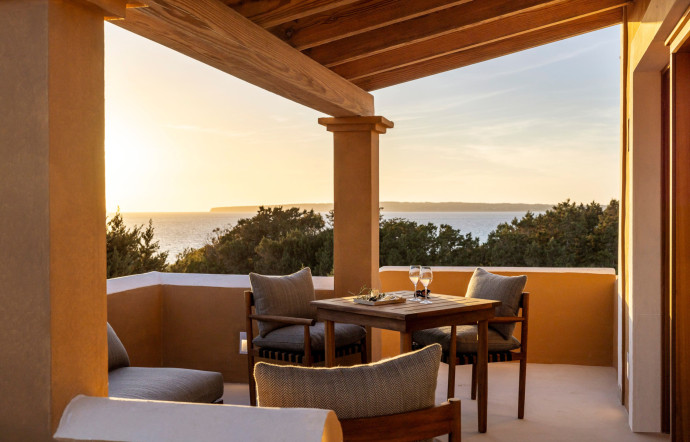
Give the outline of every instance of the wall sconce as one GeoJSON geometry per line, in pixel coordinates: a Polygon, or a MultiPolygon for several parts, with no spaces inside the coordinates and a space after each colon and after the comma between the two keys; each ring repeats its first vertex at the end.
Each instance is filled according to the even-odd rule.
{"type": "Polygon", "coordinates": [[[247,354],[247,343],[246,332],[240,332],[239,350],[239,354],[247,354]]]}

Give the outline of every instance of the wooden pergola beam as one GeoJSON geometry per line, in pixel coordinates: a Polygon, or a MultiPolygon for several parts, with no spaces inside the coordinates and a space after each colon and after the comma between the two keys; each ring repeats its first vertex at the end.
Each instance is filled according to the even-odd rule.
{"type": "Polygon", "coordinates": [[[302,50],[390,25],[431,13],[476,0],[370,0],[366,0],[301,19],[292,21],[268,29],[275,35],[297,49],[302,50]]]}
{"type": "Polygon", "coordinates": [[[126,13],[127,4],[127,0],[78,0],[79,2],[84,3],[89,3],[99,8],[104,14],[106,19],[123,18],[126,13]]]}
{"type": "Polygon", "coordinates": [[[354,3],[359,0],[299,0],[267,1],[245,0],[224,0],[224,3],[232,8],[255,23],[265,28],[273,27],[291,21],[296,20],[336,8],[354,3]]]}
{"type": "Polygon", "coordinates": [[[620,23],[622,16],[621,8],[581,18],[561,25],[545,28],[472,49],[417,63],[382,73],[355,80],[354,83],[366,90],[371,91],[451,70],[542,45],[607,27],[620,23]]]}
{"type": "Polygon", "coordinates": [[[323,65],[330,67],[350,61],[384,52],[391,49],[400,48],[411,44],[472,27],[518,14],[533,9],[552,6],[569,0],[483,0],[468,3],[374,30],[305,50],[304,53],[323,65]]]}
{"type": "Polygon", "coordinates": [[[149,8],[127,9],[126,20],[113,22],[119,26],[157,42],[264,89],[306,106],[333,116],[369,116],[374,114],[373,96],[302,54],[224,4],[215,0],[149,0],[149,8]]]}
{"type": "Polygon", "coordinates": [[[546,9],[531,10],[514,16],[420,42],[407,46],[335,66],[332,70],[350,81],[455,53],[514,37],[552,26],[560,25],[579,18],[618,8],[631,2],[629,0],[574,0],[567,3],[559,4],[546,9]]]}

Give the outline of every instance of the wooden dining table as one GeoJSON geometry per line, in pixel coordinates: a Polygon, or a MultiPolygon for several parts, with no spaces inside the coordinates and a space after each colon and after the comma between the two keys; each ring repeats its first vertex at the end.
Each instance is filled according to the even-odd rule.
{"type": "MultiPolygon", "coordinates": [[[[406,298],[406,303],[369,306],[355,303],[353,297],[347,297],[313,301],[311,303],[317,310],[317,319],[325,324],[325,363],[327,367],[335,366],[335,339],[334,326],[335,322],[355,324],[400,332],[400,353],[412,351],[412,335],[414,331],[437,327],[470,324],[478,324],[477,385],[478,429],[482,434],[487,430],[488,358],[488,320],[495,316],[495,309],[501,301],[495,301],[439,294],[431,294],[431,305],[408,301],[414,294],[410,291],[395,292],[406,298]]],[[[456,335],[451,333],[450,354],[454,354],[456,347],[456,335]]],[[[454,396],[454,373],[449,386],[448,397],[454,396]]]]}

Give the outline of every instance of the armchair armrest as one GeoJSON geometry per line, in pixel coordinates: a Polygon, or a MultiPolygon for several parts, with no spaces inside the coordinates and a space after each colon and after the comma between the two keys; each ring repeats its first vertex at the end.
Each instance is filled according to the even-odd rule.
{"type": "Polygon", "coordinates": [[[495,317],[493,318],[488,320],[489,323],[511,323],[524,322],[526,318],[522,317],[495,317]]]}
{"type": "Polygon", "coordinates": [[[296,325],[311,326],[315,325],[317,321],[314,319],[300,318],[284,316],[270,315],[261,315],[253,314],[248,317],[255,320],[271,322],[275,322],[292,325],[296,325]]]}

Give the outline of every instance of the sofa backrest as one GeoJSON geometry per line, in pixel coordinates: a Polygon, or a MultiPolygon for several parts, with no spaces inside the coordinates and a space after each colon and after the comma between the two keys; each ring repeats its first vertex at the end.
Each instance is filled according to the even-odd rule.
{"type": "Polygon", "coordinates": [[[127,352],[119,338],[108,322],[107,325],[108,356],[108,370],[109,372],[118,368],[130,366],[130,361],[127,352]]]}

